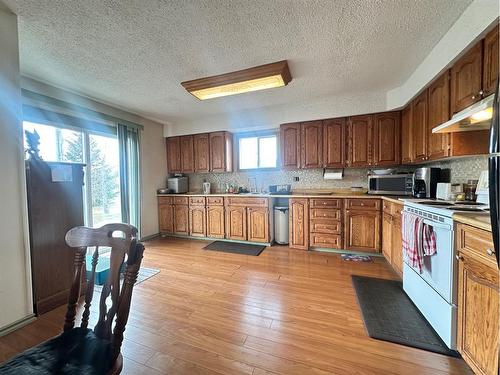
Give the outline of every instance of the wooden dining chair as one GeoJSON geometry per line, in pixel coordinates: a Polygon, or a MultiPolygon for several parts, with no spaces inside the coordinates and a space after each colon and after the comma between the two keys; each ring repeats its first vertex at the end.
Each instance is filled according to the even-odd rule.
{"type": "Polygon", "coordinates": [[[144,249],[143,245],[137,242],[137,228],[127,224],[109,224],[98,228],[76,227],[66,233],[66,243],[71,247],[76,249],[74,264],[74,276],[69,296],[63,331],[60,335],[51,339],[16,356],[0,366],[0,374],[120,374],[123,364],[123,359],[120,351],[123,339],[123,335],[129,314],[132,292],[139,271],[144,249]],[[95,272],[99,259],[99,247],[111,247],[109,274],[100,294],[98,322],[92,331],[88,328],[94,285],[95,272]],[[75,326],[78,303],[81,292],[82,276],[85,271],[85,256],[89,247],[95,247],[92,257],[92,266],[91,275],[87,284],[80,328],[75,326]],[[120,282],[120,270],[125,260],[126,264],[122,286],[120,282]],[[114,328],[111,327],[116,316],[114,328]]]}

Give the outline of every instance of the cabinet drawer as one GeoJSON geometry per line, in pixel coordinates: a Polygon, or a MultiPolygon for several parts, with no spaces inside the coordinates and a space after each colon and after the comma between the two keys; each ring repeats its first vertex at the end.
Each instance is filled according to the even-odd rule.
{"type": "Polygon", "coordinates": [[[222,197],[207,197],[207,205],[212,206],[222,206],[224,203],[224,198],[222,197]]]}
{"type": "Polygon", "coordinates": [[[232,206],[236,206],[267,207],[268,205],[268,199],[266,198],[250,197],[227,197],[226,200],[226,204],[232,206]]]}
{"type": "Polygon", "coordinates": [[[189,205],[192,206],[204,206],[205,204],[205,197],[189,197],[189,205]]]}
{"type": "Polygon", "coordinates": [[[176,205],[188,205],[188,197],[184,196],[179,196],[181,197],[175,196],[177,197],[173,197],[173,204],[176,205]]]}
{"type": "Polygon", "coordinates": [[[159,196],[158,199],[158,204],[172,204],[172,197],[168,196],[159,196]]]}
{"type": "Polygon", "coordinates": [[[331,209],[316,209],[312,208],[314,209],[310,209],[310,218],[313,219],[320,219],[318,218],[331,219],[340,220],[341,218],[341,210],[331,209]]]}
{"type": "Polygon", "coordinates": [[[380,199],[346,199],[346,208],[349,209],[353,210],[357,209],[364,210],[379,210],[381,205],[381,203],[380,199]]]}
{"type": "Polygon", "coordinates": [[[491,233],[487,231],[466,225],[461,224],[457,224],[457,247],[459,252],[465,256],[469,256],[481,262],[492,266],[497,267],[492,237],[491,233]]]}
{"type": "Polygon", "coordinates": [[[313,208],[335,208],[339,209],[342,208],[342,200],[340,199],[310,199],[310,207],[313,208]]]}
{"type": "Polygon", "coordinates": [[[340,235],[322,234],[315,233],[311,233],[310,240],[310,245],[319,247],[328,248],[333,248],[338,249],[342,248],[342,239],[340,235]]]}
{"type": "Polygon", "coordinates": [[[341,234],[341,223],[339,220],[325,219],[312,219],[310,225],[310,232],[313,233],[336,234],[341,234]]]}

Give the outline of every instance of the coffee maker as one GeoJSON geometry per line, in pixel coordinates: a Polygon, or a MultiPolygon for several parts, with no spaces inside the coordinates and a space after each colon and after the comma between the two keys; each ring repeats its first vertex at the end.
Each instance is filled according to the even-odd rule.
{"type": "Polygon", "coordinates": [[[419,198],[436,198],[436,193],[437,183],[440,182],[441,168],[433,168],[425,167],[416,169],[413,176],[413,196],[419,198]]]}

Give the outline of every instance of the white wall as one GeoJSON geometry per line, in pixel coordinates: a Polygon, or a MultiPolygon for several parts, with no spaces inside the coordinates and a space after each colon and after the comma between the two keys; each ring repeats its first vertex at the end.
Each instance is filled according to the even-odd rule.
{"type": "Polygon", "coordinates": [[[24,172],[22,132],[21,121],[21,102],[17,23],[17,17],[0,5],[0,137],[0,237],[1,241],[0,250],[0,330],[5,327],[32,314],[31,287],[29,267],[25,237],[27,225],[26,220],[26,196],[24,172]]]}
{"type": "Polygon", "coordinates": [[[165,142],[163,136],[163,125],[118,108],[107,105],[69,91],[40,82],[27,77],[22,77],[21,82],[21,86],[26,89],[58,99],[75,104],[103,113],[136,123],[144,126],[144,130],[140,133],[141,141],[141,232],[142,237],[159,233],[158,224],[156,190],[161,187],[165,187],[166,169],[167,171],[165,142]]]}

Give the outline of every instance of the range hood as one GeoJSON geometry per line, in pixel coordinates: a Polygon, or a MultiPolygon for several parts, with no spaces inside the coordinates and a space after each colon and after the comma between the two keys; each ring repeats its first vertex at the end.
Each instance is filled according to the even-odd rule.
{"type": "Polygon", "coordinates": [[[490,129],[493,113],[494,94],[478,102],[457,113],[448,121],[432,129],[432,133],[443,133],[460,132],[482,130],[490,129]]]}

